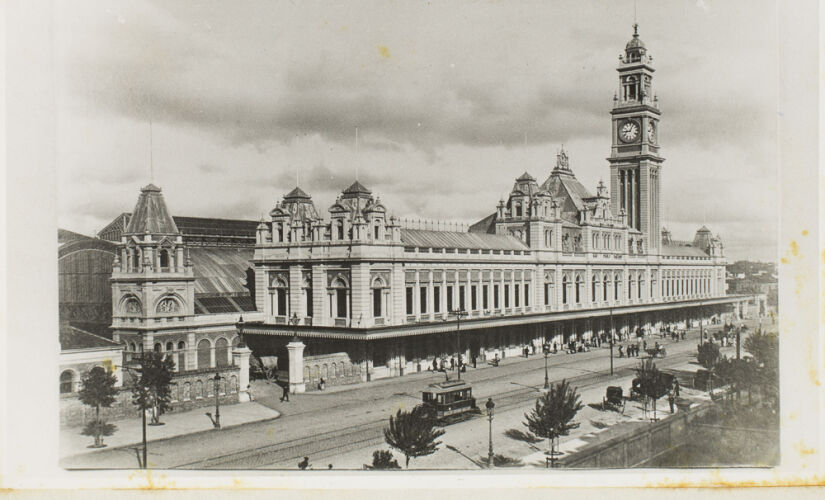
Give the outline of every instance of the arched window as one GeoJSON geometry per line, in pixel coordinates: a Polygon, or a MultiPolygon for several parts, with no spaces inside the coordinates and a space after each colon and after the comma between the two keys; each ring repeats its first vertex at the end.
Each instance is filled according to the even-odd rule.
{"type": "Polygon", "coordinates": [[[621,275],[617,273],[614,277],[614,300],[619,301],[621,297],[621,275]]]}
{"type": "Polygon", "coordinates": [[[221,337],[215,343],[215,358],[217,367],[229,365],[229,361],[228,357],[229,353],[228,346],[228,342],[226,339],[221,337]]]}
{"type": "Polygon", "coordinates": [[[551,232],[550,230],[546,230],[544,231],[545,241],[545,245],[546,247],[550,247],[551,245],[551,232]]]}
{"type": "Polygon", "coordinates": [[[74,392],[75,379],[74,372],[70,370],[66,370],[61,373],[60,378],[60,394],[66,394],[74,392]]]}
{"type": "Polygon", "coordinates": [[[195,382],[194,389],[194,399],[200,399],[204,397],[203,388],[204,383],[200,380],[199,380],[195,382]]]}
{"type": "Polygon", "coordinates": [[[596,249],[600,246],[598,244],[599,242],[599,237],[597,233],[593,233],[592,238],[592,245],[594,249],[596,249]]]}
{"type": "Polygon", "coordinates": [[[581,293],[582,283],[583,281],[581,276],[580,275],[576,277],[575,286],[575,299],[576,303],[580,303],[581,301],[581,293]]]}
{"type": "Polygon", "coordinates": [[[376,223],[374,226],[374,238],[375,240],[379,240],[380,238],[380,223],[376,223]]]}
{"type": "Polygon", "coordinates": [[[595,274],[592,278],[592,301],[595,302],[598,300],[597,297],[597,287],[598,279],[596,275],[595,274]]]}
{"type": "Polygon", "coordinates": [[[344,240],[344,224],[342,219],[339,219],[336,223],[336,230],[337,240],[344,240]]]}
{"type": "Polygon", "coordinates": [[[273,280],[270,292],[270,296],[271,314],[274,316],[289,316],[288,303],[288,286],[286,282],[279,278],[273,280]]]}
{"type": "Polygon", "coordinates": [[[608,296],[609,280],[607,272],[603,277],[603,299],[606,303],[608,300],[608,296]]]}
{"type": "Polygon", "coordinates": [[[173,351],[174,349],[174,343],[170,341],[166,343],[166,351],[173,351]]]}
{"type": "Polygon", "coordinates": [[[197,347],[197,369],[203,369],[208,368],[212,366],[211,361],[211,342],[207,339],[203,339],[198,342],[197,347]]]}
{"type": "Polygon", "coordinates": [[[563,288],[563,304],[567,304],[568,302],[568,297],[569,285],[570,285],[568,277],[565,275],[563,278],[562,284],[563,288]]]}
{"type": "Polygon", "coordinates": [[[169,268],[170,262],[169,253],[167,249],[161,249],[160,254],[160,267],[163,268],[169,268]]]}
{"type": "Polygon", "coordinates": [[[605,233],[603,236],[603,248],[605,249],[609,249],[610,247],[610,240],[609,235],[605,233]]]}
{"type": "Polygon", "coordinates": [[[162,344],[160,343],[155,343],[154,348],[154,352],[162,352],[163,348],[162,344]]]}
{"type": "Polygon", "coordinates": [[[521,217],[522,215],[522,206],[520,202],[515,202],[514,207],[515,205],[515,216],[517,217],[521,217]]]}
{"type": "Polygon", "coordinates": [[[329,291],[330,303],[330,316],[337,318],[349,318],[349,306],[348,302],[349,288],[349,284],[340,276],[333,281],[329,291]]]}
{"type": "Polygon", "coordinates": [[[644,286],[644,281],[642,273],[639,273],[637,280],[637,298],[641,299],[644,286]]]}

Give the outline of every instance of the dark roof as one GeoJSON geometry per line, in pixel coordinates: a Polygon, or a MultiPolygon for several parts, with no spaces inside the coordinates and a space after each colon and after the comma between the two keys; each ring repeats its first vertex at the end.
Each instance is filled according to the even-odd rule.
{"type": "Polygon", "coordinates": [[[127,234],[179,234],[178,229],[167,208],[160,188],[150,183],[142,189],[137,203],[124,233],[127,234]]]}
{"type": "Polygon", "coordinates": [[[298,198],[307,199],[312,198],[299,187],[295,187],[291,192],[284,196],[284,199],[298,198]]]}
{"type": "Polygon", "coordinates": [[[405,245],[426,248],[448,248],[471,249],[516,250],[530,250],[527,246],[515,237],[508,235],[491,234],[476,232],[467,233],[461,232],[433,231],[427,230],[401,229],[401,240],[405,245]]]}
{"type": "Polygon", "coordinates": [[[63,351],[83,349],[98,349],[102,348],[117,349],[122,349],[123,346],[113,341],[69,325],[63,325],[60,329],[59,334],[61,349],[63,351]]]}
{"type": "Polygon", "coordinates": [[[517,181],[536,181],[536,179],[527,172],[525,171],[518,179],[517,177],[517,181]]]}
{"type": "Polygon", "coordinates": [[[696,247],[686,244],[671,244],[667,245],[662,245],[662,255],[665,256],[694,257],[702,257],[707,258],[708,254],[696,247]]]}
{"type": "Polygon", "coordinates": [[[58,228],[58,244],[64,244],[80,240],[88,240],[93,238],[85,235],[64,229],[58,228]]]}
{"type": "Polygon", "coordinates": [[[364,194],[368,195],[371,194],[371,191],[365,187],[356,180],[355,182],[343,191],[343,194],[348,195],[353,195],[364,194]]]}
{"type": "Polygon", "coordinates": [[[173,219],[180,231],[185,236],[222,236],[250,238],[254,241],[256,234],[256,228],[260,221],[249,220],[227,219],[173,216],[173,219]]]}
{"type": "Polygon", "coordinates": [[[195,278],[195,295],[201,294],[210,295],[239,293],[248,295],[249,291],[246,287],[246,270],[251,267],[250,261],[254,253],[254,248],[218,248],[212,247],[206,248],[197,247],[189,249],[189,256],[193,265],[193,271],[195,278]]]}
{"type": "Polygon", "coordinates": [[[497,217],[497,213],[493,213],[481,220],[473,224],[469,228],[469,232],[474,233],[489,233],[494,231],[494,223],[497,217]]]}

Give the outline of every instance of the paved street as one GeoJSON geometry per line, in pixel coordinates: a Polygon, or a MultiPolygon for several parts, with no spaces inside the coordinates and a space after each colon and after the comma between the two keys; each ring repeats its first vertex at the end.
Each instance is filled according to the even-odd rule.
{"type": "MultiPolygon", "coordinates": [[[[220,469],[277,468],[294,469],[301,457],[309,455],[314,468],[359,468],[370,461],[373,449],[386,449],[381,432],[389,416],[399,408],[410,408],[419,403],[421,390],[431,383],[444,380],[444,374],[426,372],[403,377],[293,396],[291,402],[280,403],[280,389],[259,380],[253,386],[256,402],[279,411],[283,415],[275,420],[248,424],[225,430],[176,437],[153,442],[149,445],[149,466],[157,468],[216,468],[220,469]]],[[[480,407],[490,395],[498,403],[493,432],[497,453],[518,458],[538,451],[525,443],[505,437],[504,432],[512,427],[522,430],[523,413],[531,406],[544,382],[544,358],[536,355],[529,358],[505,359],[499,367],[470,368],[462,377],[470,381],[480,407]]],[[[568,378],[581,390],[583,404],[600,403],[606,385],[621,385],[628,389],[637,358],[620,358],[614,359],[616,374],[612,379],[608,376],[609,350],[604,348],[585,353],[551,355],[548,362],[551,381],[568,378]]],[[[487,453],[487,418],[475,419],[447,427],[443,441],[475,459],[487,453]]],[[[65,459],[62,465],[73,468],[79,467],[134,468],[134,452],[115,449],[107,449],[65,459]]],[[[695,328],[684,342],[658,341],[667,346],[668,358],[656,360],[657,366],[690,368],[695,355],[698,332],[695,328]]],[[[413,461],[410,468],[475,468],[472,461],[443,447],[434,455],[413,461]]],[[[581,413],[582,428],[578,434],[590,432],[600,426],[609,414],[588,408],[581,413]]],[[[632,407],[627,419],[637,418],[632,407]]]]}

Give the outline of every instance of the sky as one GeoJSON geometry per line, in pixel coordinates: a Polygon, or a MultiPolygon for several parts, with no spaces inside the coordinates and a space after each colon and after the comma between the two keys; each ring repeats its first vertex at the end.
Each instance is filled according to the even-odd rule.
{"type": "MultiPolygon", "coordinates": [[[[490,214],[525,170],[542,182],[548,177],[563,144],[576,177],[593,193],[599,180],[609,181],[610,111],[618,86],[617,61],[633,31],[634,0],[574,1],[348,1],[344,2],[282,1],[109,1],[56,2],[54,48],[57,82],[57,169],[59,226],[89,235],[101,229],[119,213],[132,211],[141,187],[152,181],[160,186],[174,215],[259,219],[299,182],[324,216],[337,195],[357,177],[398,217],[474,222],[490,214]]],[[[703,223],[722,237],[728,259],[775,260],[778,213],[777,129],[778,57],[775,1],[638,0],[635,8],[640,37],[655,60],[654,88],[662,115],[658,136],[665,160],[661,177],[663,221],[677,239],[690,239],[703,223]]]]}

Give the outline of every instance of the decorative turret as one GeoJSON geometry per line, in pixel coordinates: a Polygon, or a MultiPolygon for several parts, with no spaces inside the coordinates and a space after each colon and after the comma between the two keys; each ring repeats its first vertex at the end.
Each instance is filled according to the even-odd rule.
{"type": "Polygon", "coordinates": [[[143,188],[128,224],[121,237],[119,265],[114,266],[112,276],[113,324],[136,322],[178,320],[193,314],[194,294],[194,277],[191,263],[186,257],[188,250],[183,242],[182,236],[169,212],[159,187],[150,184],[143,188]]]}

